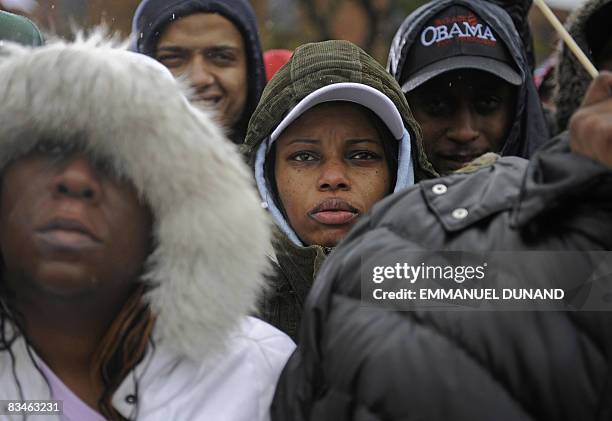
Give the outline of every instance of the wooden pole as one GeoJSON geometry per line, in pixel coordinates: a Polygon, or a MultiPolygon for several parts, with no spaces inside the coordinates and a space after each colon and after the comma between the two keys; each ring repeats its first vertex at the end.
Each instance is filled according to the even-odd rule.
{"type": "Polygon", "coordinates": [[[544,1],[545,0],[534,0],[534,2],[557,32],[561,38],[576,57],[580,64],[585,68],[592,78],[596,78],[599,73],[598,71],[581,49],[552,11],[544,1]]]}

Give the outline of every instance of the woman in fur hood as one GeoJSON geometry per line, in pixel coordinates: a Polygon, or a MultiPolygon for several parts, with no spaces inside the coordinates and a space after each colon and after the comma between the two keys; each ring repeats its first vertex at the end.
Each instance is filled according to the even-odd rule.
{"type": "MultiPolygon", "coordinates": [[[[0,250],[2,259],[0,289],[0,400],[62,400],[64,420],[266,420],[277,377],[294,345],[288,337],[267,324],[250,317],[267,268],[265,251],[269,242],[269,229],[246,168],[234,147],[204,113],[191,106],[168,71],[155,61],[93,39],[67,44],[57,42],[35,50],[5,43],[0,52],[0,163],[2,171],[0,205],[0,250]]],[[[27,418],[23,413],[13,412],[15,419],[27,418]]],[[[57,414],[57,407],[51,406],[49,414],[57,414]]]]}

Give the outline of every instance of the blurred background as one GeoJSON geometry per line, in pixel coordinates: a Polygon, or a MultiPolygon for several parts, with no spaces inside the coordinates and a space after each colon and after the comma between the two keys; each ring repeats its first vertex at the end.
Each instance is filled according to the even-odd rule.
{"type": "MultiPolygon", "coordinates": [[[[280,48],[293,49],[302,43],[329,39],[347,39],[357,44],[384,64],[393,35],[406,15],[425,2],[421,0],[251,0],[259,20],[261,38],[265,49],[280,48]]],[[[68,37],[72,32],[72,27],[88,28],[103,22],[125,36],[129,36],[131,19],[140,0],[0,0],[0,9],[28,16],[45,31],[68,37]]],[[[537,63],[544,61],[555,47],[557,38],[553,30],[534,5],[530,17],[534,38],[537,63]]],[[[562,21],[566,18],[569,12],[580,5],[585,0],[548,0],[547,2],[562,21]]]]}

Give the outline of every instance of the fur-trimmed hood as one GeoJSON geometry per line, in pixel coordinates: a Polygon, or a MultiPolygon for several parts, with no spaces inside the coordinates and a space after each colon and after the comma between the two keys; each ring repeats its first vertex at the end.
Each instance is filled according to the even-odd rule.
{"type": "Polygon", "coordinates": [[[250,172],[235,148],[206,114],[190,105],[179,84],[162,65],[145,56],[129,52],[97,37],[71,43],[57,42],[35,49],[5,43],[0,50],[0,170],[13,160],[29,152],[40,142],[49,141],[76,144],[92,157],[106,159],[118,175],[131,182],[151,210],[154,217],[153,233],[155,248],[146,263],[143,279],[155,287],[145,296],[157,317],[156,336],[182,356],[201,361],[221,351],[230,332],[238,327],[239,321],[253,310],[267,269],[266,251],[269,243],[269,226],[265,212],[261,209],[250,172]]]}
{"type": "MultiPolygon", "coordinates": [[[[556,70],[555,81],[555,103],[557,107],[556,116],[556,121],[559,132],[566,130],[570,118],[579,106],[593,79],[561,40],[558,50],[559,58],[556,70]]],[[[584,5],[573,12],[568,18],[565,26],[570,34],[590,60],[594,60],[592,51],[588,43],[586,31],[589,20],[593,15],[603,7],[611,4],[612,0],[589,0],[584,5]]]]}

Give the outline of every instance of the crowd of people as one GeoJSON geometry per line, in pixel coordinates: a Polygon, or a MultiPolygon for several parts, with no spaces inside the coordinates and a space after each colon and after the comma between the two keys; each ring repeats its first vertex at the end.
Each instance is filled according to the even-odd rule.
{"type": "MultiPolygon", "coordinates": [[[[99,31],[72,41],[50,40],[27,18],[0,11],[0,370],[0,413],[16,420],[41,415],[26,409],[10,411],[5,402],[61,402],[61,408],[47,408],[47,418],[70,421],[125,420],[312,420],[605,420],[612,418],[612,312],[575,311],[440,311],[363,306],[361,268],[400,251],[612,251],[612,1],[588,0],[568,18],[568,30],[600,73],[594,80],[563,43],[556,52],[553,95],[543,103],[526,14],[531,1],[433,0],[406,16],[392,41],[386,68],[351,41],[329,40],[263,53],[254,12],[248,0],[143,0],[134,14],[130,40],[122,44],[99,31]]],[[[550,259],[534,268],[535,276],[554,284],[572,262],[550,259]]]]}

